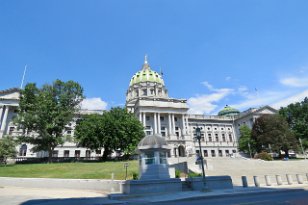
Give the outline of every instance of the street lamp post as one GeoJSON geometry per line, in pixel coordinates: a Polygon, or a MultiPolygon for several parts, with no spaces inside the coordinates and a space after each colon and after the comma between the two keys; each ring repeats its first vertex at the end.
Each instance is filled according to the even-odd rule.
{"type": "Polygon", "coordinates": [[[207,189],[206,181],[205,176],[204,164],[202,152],[201,147],[201,141],[200,143],[201,137],[201,128],[197,126],[195,130],[196,130],[196,137],[198,141],[199,145],[200,158],[201,162],[202,170],[203,181],[203,185],[204,189],[207,189]]]}
{"type": "Polygon", "coordinates": [[[304,155],[305,161],[306,159],[306,154],[303,148],[302,141],[300,137],[299,140],[300,144],[302,151],[302,152],[304,155]]]}
{"type": "Polygon", "coordinates": [[[248,141],[248,145],[250,156],[251,159],[252,157],[251,150],[251,146],[249,142],[248,141]]]}

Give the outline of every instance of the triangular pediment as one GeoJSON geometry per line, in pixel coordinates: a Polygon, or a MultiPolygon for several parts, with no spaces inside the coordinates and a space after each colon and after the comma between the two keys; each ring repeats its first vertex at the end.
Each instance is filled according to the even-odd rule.
{"type": "Polygon", "coordinates": [[[261,114],[276,114],[278,111],[275,109],[269,106],[265,106],[261,108],[256,111],[256,113],[261,114]]]}
{"type": "Polygon", "coordinates": [[[21,91],[17,88],[11,88],[13,89],[1,90],[0,93],[0,99],[5,100],[19,100],[20,92],[21,91]]]}

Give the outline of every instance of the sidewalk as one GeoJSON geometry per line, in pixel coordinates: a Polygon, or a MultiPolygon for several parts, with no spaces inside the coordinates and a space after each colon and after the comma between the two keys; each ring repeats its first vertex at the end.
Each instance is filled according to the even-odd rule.
{"type": "Polygon", "coordinates": [[[131,204],[138,203],[161,202],[171,201],[188,200],[193,199],[223,197],[229,197],[241,195],[263,194],[275,192],[285,192],[296,191],[300,189],[308,190],[308,184],[303,184],[299,185],[288,185],[258,188],[254,187],[242,188],[244,187],[235,187],[234,189],[220,190],[214,190],[209,192],[191,191],[187,191],[172,193],[138,196],[117,195],[115,194],[113,199],[109,199],[107,193],[91,191],[92,190],[79,190],[57,189],[39,189],[19,187],[0,187],[0,196],[1,200],[0,204],[13,205],[90,205],[123,204],[129,203],[131,204]]]}
{"type": "Polygon", "coordinates": [[[186,191],[174,193],[169,193],[156,195],[136,196],[131,196],[119,195],[114,197],[118,203],[119,201],[126,202],[159,202],[174,201],[194,199],[207,198],[222,197],[226,197],[242,195],[261,194],[271,193],[276,192],[286,192],[302,190],[308,190],[308,184],[303,184],[299,185],[284,185],[280,186],[260,187],[259,188],[255,187],[250,187],[246,188],[240,187],[236,187],[233,189],[217,190],[213,190],[208,192],[192,191],[186,191]]]}

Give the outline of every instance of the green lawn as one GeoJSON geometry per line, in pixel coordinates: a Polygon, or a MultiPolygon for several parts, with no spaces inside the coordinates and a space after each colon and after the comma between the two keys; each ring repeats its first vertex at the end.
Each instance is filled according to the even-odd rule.
{"type": "Polygon", "coordinates": [[[114,173],[114,179],[125,179],[125,172],[124,163],[127,162],[129,163],[128,172],[128,179],[132,179],[132,173],[134,172],[138,173],[138,161],[122,161],[120,162],[109,162],[87,163],[63,163],[41,164],[18,164],[14,165],[0,166],[0,177],[13,177],[36,178],[55,178],[88,179],[111,179],[111,173],[114,173]]]}

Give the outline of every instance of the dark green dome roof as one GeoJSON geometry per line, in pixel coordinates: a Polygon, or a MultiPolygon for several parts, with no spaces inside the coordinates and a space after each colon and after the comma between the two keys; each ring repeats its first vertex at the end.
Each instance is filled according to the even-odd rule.
{"type": "Polygon", "coordinates": [[[227,105],[217,114],[220,116],[229,116],[238,115],[240,113],[239,110],[238,110],[227,105]]]}

